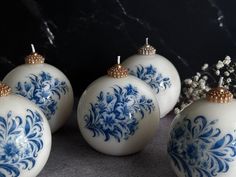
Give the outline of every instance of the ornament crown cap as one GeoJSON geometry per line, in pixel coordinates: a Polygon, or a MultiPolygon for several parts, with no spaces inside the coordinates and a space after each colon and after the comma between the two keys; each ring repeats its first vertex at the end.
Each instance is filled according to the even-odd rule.
{"type": "Polygon", "coordinates": [[[120,64],[120,56],[118,56],[117,59],[117,64],[116,64],[109,69],[108,70],[107,72],[108,76],[115,78],[120,78],[127,77],[128,75],[128,69],[124,67],[120,64]]]}
{"type": "Polygon", "coordinates": [[[206,97],[209,102],[222,103],[226,103],[230,102],[233,98],[233,94],[230,91],[223,87],[223,77],[221,77],[219,82],[219,86],[210,90],[207,94],[207,97],[206,97]]]}
{"type": "Polygon", "coordinates": [[[31,54],[25,57],[25,63],[28,64],[43,64],[45,60],[45,58],[41,55],[35,52],[35,49],[33,44],[31,44],[32,52],[31,54]]]}
{"type": "Polygon", "coordinates": [[[7,96],[10,94],[11,94],[11,88],[7,85],[1,82],[0,83],[0,97],[7,96]]]}
{"type": "Polygon", "coordinates": [[[148,43],[148,38],[146,38],[146,41],[145,45],[144,45],[140,48],[138,50],[138,54],[141,55],[152,55],[156,54],[156,49],[148,43]]]}

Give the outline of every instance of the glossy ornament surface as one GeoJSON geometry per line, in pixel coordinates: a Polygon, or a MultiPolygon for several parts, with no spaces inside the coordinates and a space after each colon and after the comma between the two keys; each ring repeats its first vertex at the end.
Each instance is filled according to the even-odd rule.
{"type": "MultiPolygon", "coordinates": [[[[36,177],[43,168],[47,161],[50,153],[51,147],[51,133],[49,125],[47,120],[45,116],[42,112],[36,105],[29,101],[27,99],[17,95],[13,95],[9,93],[3,96],[0,92],[0,105],[1,103],[0,112],[0,177],[36,177]]],[[[0,83],[0,90],[2,90],[4,84],[0,83]]]]}
{"type": "Polygon", "coordinates": [[[101,77],[88,86],[88,87],[84,92],[80,99],[78,107],[78,122],[81,133],[87,142],[96,150],[109,155],[128,155],[142,150],[145,146],[152,138],[156,132],[159,122],[159,110],[157,101],[153,92],[147,85],[135,77],[133,76],[127,75],[127,71],[120,65],[116,65],[108,71],[108,75],[101,77]]]}
{"type": "Polygon", "coordinates": [[[168,152],[172,166],[178,177],[234,177],[236,172],[236,126],[235,121],[236,109],[236,100],[232,99],[233,95],[223,88],[220,87],[213,90],[208,93],[207,99],[200,100],[193,103],[183,111],[174,120],[171,127],[169,143],[168,144],[168,152]]]}
{"type": "Polygon", "coordinates": [[[38,106],[41,107],[40,108],[46,116],[49,122],[52,133],[53,132],[57,131],[65,122],[70,115],[72,111],[73,105],[73,91],[70,82],[62,72],[53,66],[48,64],[44,63],[44,58],[40,55],[36,53],[32,53],[32,54],[26,57],[26,64],[21,65],[12,70],[4,79],[3,82],[8,84],[12,89],[14,93],[18,94],[27,98],[38,106]]]}
{"type": "Polygon", "coordinates": [[[160,109],[161,118],[162,118],[173,109],[178,100],[180,94],[181,84],[178,72],[172,63],[161,55],[156,54],[156,49],[149,45],[147,40],[146,44],[138,50],[138,54],[132,56],[128,58],[122,63],[125,67],[129,68],[129,73],[137,77],[147,83],[153,90],[156,94],[158,101],[160,109]]]}

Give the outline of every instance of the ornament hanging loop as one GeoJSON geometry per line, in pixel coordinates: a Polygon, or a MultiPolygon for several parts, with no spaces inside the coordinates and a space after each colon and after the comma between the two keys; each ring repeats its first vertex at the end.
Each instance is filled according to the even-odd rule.
{"type": "Polygon", "coordinates": [[[34,44],[31,44],[32,52],[33,53],[35,53],[35,49],[34,44]]]}
{"type": "Polygon", "coordinates": [[[149,45],[148,39],[149,40],[147,36],[146,39],[146,45],[149,45]]]}
{"type": "Polygon", "coordinates": [[[224,78],[225,77],[220,77],[219,84],[218,83],[219,87],[223,87],[224,81],[223,82],[224,78]]]}

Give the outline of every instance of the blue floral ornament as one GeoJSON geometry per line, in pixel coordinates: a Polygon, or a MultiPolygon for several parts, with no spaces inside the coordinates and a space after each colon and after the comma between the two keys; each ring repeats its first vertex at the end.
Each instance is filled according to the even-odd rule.
{"type": "Polygon", "coordinates": [[[169,77],[164,77],[161,73],[157,72],[157,69],[151,65],[145,67],[141,65],[137,66],[136,65],[136,69],[130,71],[130,74],[135,76],[144,81],[153,89],[157,92],[155,93],[159,93],[160,90],[166,90],[166,89],[171,87],[171,82],[169,77]]]}
{"type": "Polygon", "coordinates": [[[42,139],[43,133],[43,120],[39,113],[35,111],[35,112],[29,109],[27,111],[27,116],[23,118],[19,116],[14,116],[12,112],[13,111],[9,111],[6,118],[0,116],[0,177],[5,177],[9,176],[14,177],[18,177],[20,174],[20,170],[31,170],[35,165],[37,156],[39,152],[43,147],[43,143],[42,139]]]}
{"type": "Polygon", "coordinates": [[[235,160],[236,152],[236,140],[235,135],[230,134],[222,135],[221,130],[213,127],[218,120],[216,120],[209,122],[207,120],[204,116],[198,116],[192,120],[184,117],[183,122],[178,122],[174,128],[171,132],[170,136],[170,140],[168,144],[168,152],[172,160],[174,165],[179,171],[184,173],[186,177],[211,177],[216,176],[220,173],[226,173],[230,168],[229,164],[235,160]]]}
{"type": "Polygon", "coordinates": [[[138,128],[139,121],[144,118],[145,112],[151,113],[155,108],[154,104],[152,99],[148,99],[144,96],[140,94],[136,88],[129,84],[129,85],[123,88],[119,86],[113,87],[113,93],[108,92],[104,93],[102,90],[97,98],[97,103],[90,103],[91,107],[88,114],[85,115],[85,120],[86,124],[85,127],[93,132],[93,137],[102,135],[106,137],[104,141],[108,141],[113,136],[119,143],[122,139],[127,140],[131,136],[135,134],[135,132],[138,128]],[[136,113],[139,113],[141,116],[141,118],[136,117],[136,113]]]}
{"type": "Polygon", "coordinates": [[[29,82],[25,81],[24,83],[20,82],[19,81],[16,87],[16,93],[27,98],[35,103],[39,106],[46,116],[49,121],[55,113],[57,109],[58,99],[60,100],[62,94],[65,94],[64,95],[69,91],[69,87],[67,86],[66,82],[53,78],[50,74],[42,71],[39,75],[31,74],[29,77],[29,82]]]}

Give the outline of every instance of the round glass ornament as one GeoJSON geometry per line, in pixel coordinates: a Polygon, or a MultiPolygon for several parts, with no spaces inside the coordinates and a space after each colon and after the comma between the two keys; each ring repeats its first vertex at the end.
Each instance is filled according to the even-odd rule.
{"type": "Polygon", "coordinates": [[[156,94],[160,109],[160,117],[162,118],[172,110],[176,104],[178,100],[180,93],[181,87],[181,83],[179,75],[176,69],[172,63],[161,55],[156,54],[156,49],[148,43],[148,38],[146,38],[146,44],[139,49],[137,54],[133,55],[125,60],[122,65],[128,68],[130,74],[135,76],[147,83],[153,90],[156,94]]]}
{"type": "Polygon", "coordinates": [[[233,94],[223,87],[220,86],[209,91],[206,99],[199,100],[193,103],[182,111],[174,120],[171,126],[168,147],[168,152],[172,167],[178,177],[212,177],[216,176],[221,177],[234,177],[236,172],[236,126],[235,121],[236,109],[236,101],[233,97],[233,94]]]}
{"type": "Polygon", "coordinates": [[[35,104],[31,102],[27,99],[18,95],[11,94],[11,88],[3,83],[0,83],[0,150],[0,177],[36,177],[40,172],[43,168],[47,161],[50,153],[51,147],[51,133],[49,125],[47,119],[43,113],[35,104]]]}
{"type": "Polygon", "coordinates": [[[99,78],[89,85],[81,97],[78,106],[77,114],[79,127],[84,139],[96,150],[106,154],[118,156],[132,154],[142,150],[153,137],[155,134],[159,124],[159,116],[160,118],[158,103],[154,93],[144,82],[137,78],[128,74],[128,70],[119,64],[119,59],[117,64],[108,70],[108,75],[99,78]]]}
{"type": "Polygon", "coordinates": [[[38,106],[46,116],[49,122],[50,127],[52,133],[53,133],[63,126],[67,119],[70,115],[72,111],[74,102],[72,86],[67,78],[60,70],[53,66],[45,63],[44,62],[45,59],[40,54],[36,53],[32,45],[32,54],[28,55],[25,59],[25,64],[21,65],[17,67],[7,74],[3,80],[3,82],[9,85],[14,93],[18,94],[27,98],[38,106]]]}

